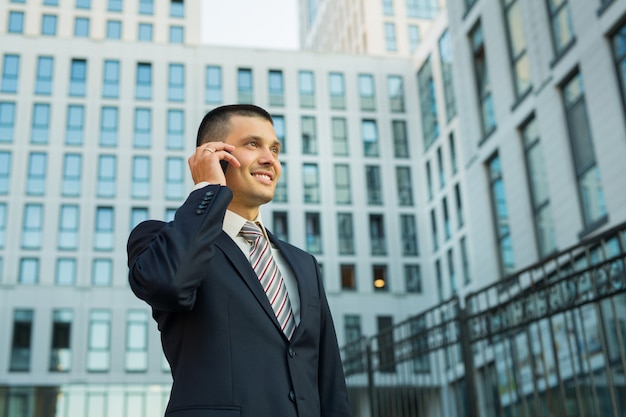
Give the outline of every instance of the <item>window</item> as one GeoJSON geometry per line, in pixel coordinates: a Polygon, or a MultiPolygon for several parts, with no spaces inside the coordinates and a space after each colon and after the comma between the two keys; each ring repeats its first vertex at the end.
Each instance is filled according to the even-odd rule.
{"type": "Polygon", "coordinates": [[[90,311],[89,317],[88,340],[88,348],[86,362],[86,367],[89,372],[105,372],[109,370],[110,366],[111,318],[111,314],[110,310],[100,309],[94,309],[90,311]]]}
{"type": "Polygon", "coordinates": [[[531,89],[530,70],[530,65],[526,51],[526,41],[523,28],[523,20],[520,1],[516,0],[502,0],[504,9],[509,50],[509,55],[514,83],[515,96],[517,100],[521,99],[531,89]]]}
{"type": "Polygon", "coordinates": [[[97,197],[110,198],[116,197],[116,166],[117,161],[115,155],[100,155],[98,165],[97,192],[97,197]]]}
{"type": "Polygon", "coordinates": [[[75,250],[78,248],[79,226],[79,205],[62,205],[60,210],[58,239],[57,244],[58,249],[63,250],[75,250]]]}
{"type": "Polygon", "coordinates": [[[185,16],[185,12],[184,1],[182,0],[171,0],[170,5],[170,17],[177,17],[182,18],[185,16]]]}
{"type": "Polygon", "coordinates": [[[0,249],[5,248],[6,242],[7,215],[7,204],[3,202],[1,203],[0,204],[0,249]]]}
{"type": "Polygon", "coordinates": [[[252,104],[253,100],[253,85],[252,70],[248,69],[240,68],[237,73],[238,99],[239,103],[248,104],[252,104]]]}
{"type": "Polygon", "coordinates": [[[57,285],[64,286],[70,286],[75,284],[76,280],[76,259],[72,258],[58,258],[56,265],[56,276],[55,281],[57,285]]]}
{"type": "Polygon", "coordinates": [[[104,106],[101,111],[100,141],[100,146],[107,147],[112,147],[117,146],[118,128],[118,107],[104,106]]]}
{"type": "Polygon", "coordinates": [[[534,224],[539,253],[541,257],[545,257],[555,251],[556,247],[556,241],[550,203],[550,196],[544,159],[544,156],[536,121],[533,116],[521,129],[522,138],[525,151],[525,158],[528,181],[532,207],[534,224]]]}
{"type": "Polygon", "coordinates": [[[454,188],[455,192],[455,200],[457,219],[457,225],[459,229],[464,225],[463,205],[462,200],[462,196],[459,183],[457,183],[454,188]]]}
{"type": "Polygon", "coordinates": [[[372,273],[374,290],[377,291],[385,291],[385,292],[389,290],[389,285],[387,278],[387,269],[386,265],[372,265],[372,273]]]}
{"type": "Polygon", "coordinates": [[[588,118],[585,99],[583,82],[580,74],[576,72],[564,85],[562,90],[573,158],[579,194],[583,215],[583,220],[585,227],[590,228],[605,218],[606,210],[603,193],[601,176],[596,162],[591,129],[588,118]]]}
{"type": "Polygon", "coordinates": [[[148,220],[149,216],[149,212],[147,208],[141,207],[133,207],[131,210],[131,215],[130,230],[134,229],[137,225],[146,220],[148,220]]]}
{"type": "Polygon", "coordinates": [[[563,54],[574,40],[574,36],[568,0],[547,0],[550,19],[551,23],[553,44],[556,56],[558,57],[563,54]]]}
{"type": "Polygon", "coordinates": [[[47,154],[40,152],[33,152],[29,154],[28,175],[26,185],[26,195],[44,195],[45,191],[45,185],[47,165],[47,154]]]}
{"type": "Polygon", "coordinates": [[[20,261],[19,279],[19,283],[28,285],[33,284],[37,284],[39,281],[39,259],[35,258],[22,258],[20,261]]]}
{"type": "Polygon", "coordinates": [[[108,0],[108,5],[107,10],[111,12],[121,12],[122,10],[122,6],[123,0],[108,0]]]}
{"type": "Polygon", "coordinates": [[[83,59],[72,59],[71,64],[70,78],[69,95],[76,97],[84,97],[86,88],[87,65],[87,61],[83,59]]]}
{"type": "Polygon", "coordinates": [[[133,164],[132,183],[131,194],[133,198],[148,198],[150,191],[150,158],[146,156],[135,156],[133,159],[133,164]]]}
{"type": "Polygon", "coordinates": [[[61,188],[61,192],[63,196],[80,196],[80,190],[82,173],[82,156],[79,154],[64,154],[63,174],[61,188]]]}
{"type": "Polygon", "coordinates": [[[165,195],[167,199],[181,199],[184,194],[184,181],[185,165],[182,158],[174,157],[168,157],[166,161],[165,195]]]}
{"type": "Polygon", "coordinates": [[[126,341],[125,370],[131,372],[141,372],[147,370],[148,354],[148,315],[146,311],[140,310],[130,310],[127,314],[126,341]]]}
{"type": "Polygon", "coordinates": [[[451,223],[448,206],[448,201],[446,196],[442,200],[443,226],[444,224],[444,239],[448,241],[451,237],[452,233],[452,228],[451,223]]]}
{"type": "Polygon", "coordinates": [[[79,145],[83,143],[84,131],[84,105],[69,105],[67,111],[66,134],[65,143],[69,145],[79,145]]]}
{"type": "Polygon", "coordinates": [[[437,161],[438,177],[440,190],[444,188],[446,184],[446,177],[444,164],[443,160],[442,149],[443,148],[439,147],[436,153],[437,157],[437,161]]]}
{"type": "Polygon", "coordinates": [[[32,331],[34,316],[34,311],[30,309],[16,309],[13,313],[13,328],[9,369],[12,372],[27,372],[30,370],[32,335],[32,331]]]}
{"type": "Polygon", "coordinates": [[[145,108],[135,108],[134,131],[134,138],[133,143],[135,148],[149,148],[151,141],[151,113],[152,115],[151,109],[145,108]]]}
{"type": "Polygon", "coordinates": [[[91,0],[76,0],[76,8],[79,9],[90,9],[91,7],[91,0]]]}
{"type": "Polygon", "coordinates": [[[135,98],[139,100],[150,100],[152,97],[152,65],[149,63],[138,63],[137,65],[135,98]]]}
{"type": "Polygon", "coordinates": [[[372,120],[364,119],[361,124],[362,138],[364,149],[364,156],[375,157],[379,156],[378,139],[378,133],[376,121],[372,120]]]}
{"type": "Polygon", "coordinates": [[[390,111],[395,112],[404,112],[405,109],[404,104],[404,93],[403,80],[402,76],[396,75],[389,75],[387,78],[387,82],[390,111]]]}
{"type": "Polygon", "coordinates": [[[490,190],[494,220],[494,226],[498,246],[500,270],[502,276],[506,276],[514,272],[514,267],[513,250],[510,229],[508,211],[503,179],[499,155],[495,154],[487,163],[490,185],[490,190]]]}
{"type": "Polygon", "coordinates": [[[380,176],[380,166],[366,166],[366,178],[367,196],[367,200],[369,205],[380,205],[383,203],[382,192],[382,186],[380,176]]]}
{"type": "Polygon", "coordinates": [[[80,17],[75,18],[74,35],[76,37],[88,37],[89,35],[89,30],[90,22],[88,18],[80,17]]]}
{"type": "Polygon", "coordinates": [[[432,200],[434,194],[433,189],[434,189],[433,184],[432,176],[431,163],[430,161],[427,161],[425,166],[426,172],[427,185],[428,193],[428,200],[432,200]]]}
{"type": "Polygon", "coordinates": [[[454,134],[451,132],[448,139],[449,141],[449,146],[450,162],[452,170],[453,175],[457,173],[458,169],[457,158],[455,142],[454,134]]]}
{"type": "Polygon", "coordinates": [[[23,33],[24,25],[24,13],[17,11],[9,11],[8,30],[9,33],[23,33]]]}
{"type": "Polygon", "coordinates": [[[270,70],[268,74],[269,101],[270,106],[277,106],[281,107],[284,106],[284,87],[283,72],[279,70],[270,70]]]}
{"type": "Polygon", "coordinates": [[[346,108],[345,99],[345,93],[344,76],[342,73],[332,72],[329,75],[329,82],[330,104],[332,109],[337,110],[342,110],[346,108]]]}
{"type": "Polygon", "coordinates": [[[418,82],[422,127],[424,146],[426,150],[432,145],[439,136],[438,111],[436,103],[435,86],[430,59],[429,56],[417,73],[418,82]]]}
{"type": "Polygon", "coordinates": [[[439,53],[443,88],[447,121],[449,122],[456,114],[456,104],[453,81],[453,59],[450,36],[448,30],[446,30],[439,39],[439,53]]]}
{"type": "Polygon", "coordinates": [[[154,12],[154,0],[139,0],[139,13],[141,14],[148,15],[152,15],[154,12]]]}
{"type": "Polygon", "coordinates": [[[315,107],[315,88],[314,75],[312,71],[299,71],[299,88],[300,106],[303,108],[311,108],[315,107]]]}
{"type": "Polygon", "coordinates": [[[8,194],[9,188],[11,169],[11,153],[7,151],[0,151],[0,194],[8,194]]]}
{"type": "Polygon", "coordinates": [[[360,101],[360,109],[363,111],[375,111],[376,107],[375,104],[375,95],[374,80],[373,75],[369,74],[359,74],[358,79],[358,85],[360,101]]]}
{"type": "Polygon", "coordinates": [[[335,202],[340,205],[347,204],[351,204],[351,185],[350,178],[349,165],[345,164],[336,164],[334,167],[335,191],[335,202]]]}
{"type": "Polygon", "coordinates": [[[438,230],[436,213],[434,209],[431,209],[430,213],[431,229],[432,239],[433,251],[437,251],[439,248],[439,243],[438,230]]]}
{"type": "Polygon", "coordinates": [[[349,149],[347,133],[347,126],[346,119],[342,117],[333,117],[331,121],[333,144],[333,156],[347,156],[349,153],[349,149]]]}
{"type": "Polygon", "coordinates": [[[383,12],[385,16],[393,16],[393,0],[382,0],[382,2],[383,12]]]}
{"type": "Polygon", "coordinates": [[[394,156],[397,158],[409,158],[409,151],[407,133],[406,122],[401,120],[392,120],[392,130],[394,150],[394,156]]]}
{"type": "Polygon", "coordinates": [[[439,11],[438,0],[406,0],[407,16],[411,18],[426,19],[434,19],[437,15],[439,11]]]}
{"type": "Polygon", "coordinates": [[[623,103],[626,105],[626,23],[624,23],[616,32],[611,35],[611,43],[619,80],[623,103]]]}
{"type": "Polygon", "coordinates": [[[419,26],[415,25],[409,25],[408,27],[409,43],[410,52],[413,53],[417,48],[420,42],[420,31],[419,26]]]}
{"type": "Polygon", "coordinates": [[[459,242],[460,244],[461,258],[463,278],[464,285],[470,284],[471,279],[469,263],[469,259],[467,249],[466,238],[462,237],[459,242]]]}
{"type": "Polygon", "coordinates": [[[137,39],[142,42],[152,42],[152,23],[140,23],[138,28],[137,31],[137,39]]]}
{"type": "Polygon", "coordinates": [[[15,103],[11,102],[0,102],[0,143],[9,143],[13,142],[14,131],[15,121],[15,103]]]}
{"type": "Polygon", "coordinates": [[[404,265],[405,281],[406,291],[409,293],[422,293],[422,283],[420,267],[419,265],[404,265]]]}
{"type": "Polygon", "coordinates": [[[275,235],[280,239],[285,241],[289,241],[288,212],[273,212],[273,226],[272,230],[275,235]]]}
{"type": "Polygon", "coordinates": [[[478,0],[464,0],[465,6],[466,6],[465,9],[466,10],[465,13],[467,13],[471,8],[478,0]]]}
{"type": "Polygon", "coordinates": [[[102,98],[119,98],[120,67],[120,60],[104,60],[103,79],[103,87],[102,98]]]}
{"type": "Polygon", "coordinates": [[[322,254],[322,243],[321,228],[320,217],[319,213],[305,213],[305,224],[306,246],[307,251],[313,254],[322,254]]]}
{"type": "Polygon", "coordinates": [[[98,258],[93,260],[92,276],[93,278],[92,285],[97,287],[104,286],[110,286],[112,282],[112,273],[113,265],[111,259],[98,258]]]}
{"type": "Polygon", "coordinates": [[[491,91],[491,86],[486,57],[486,50],[481,26],[479,22],[470,33],[470,37],[473,56],[474,72],[475,80],[477,88],[478,103],[481,113],[481,128],[483,138],[489,135],[496,127],[495,117],[491,91]]]}
{"type": "Polygon", "coordinates": [[[412,188],[411,171],[410,167],[396,167],[396,182],[397,188],[398,202],[399,206],[413,206],[413,197],[412,188]]]}
{"type": "Polygon", "coordinates": [[[169,101],[179,102],[184,101],[185,97],[185,83],[184,64],[169,64],[168,96],[169,101]]]}
{"type": "Polygon", "coordinates": [[[338,250],[340,255],[351,255],[355,253],[354,244],[354,240],[353,221],[351,213],[337,213],[337,220],[338,242],[338,250]]]}
{"type": "Polygon", "coordinates": [[[287,149],[286,136],[285,118],[281,115],[271,115],[274,123],[274,128],[277,138],[281,145],[280,152],[281,154],[285,153],[287,149]]]}
{"type": "Polygon", "coordinates": [[[170,109],[167,113],[167,149],[173,149],[180,150],[184,148],[184,110],[178,110],[170,109]]]}
{"type": "Polygon", "coordinates": [[[351,264],[340,264],[341,288],[343,290],[355,290],[357,282],[356,279],[355,266],[351,264]]]}
{"type": "Polygon", "coordinates": [[[95,250],[113,250],[114,232],[114,211],[113,207],[96,207],[96,214],[95,224],[94,247],[95,250]]]}
{"type": "Polygon", "coordinates": [[[41,249],[42,241],[43,219],[43,208],[42,204],[31,203],[24,205],[23,231],[22,238],[22,249],[41,249]]]}
{"type": "Polygon", "coordinates": [[[400,214],[400,233],[402,241],[402,254],[406,256],[417,256],[418,254],[417,228],[416,223],[415,216],[411,214],[400,214]]]}
{"type": "Polygon", "coordinates": [[[71,344],[71,331],[73,319],[73,311],[70,309],[54,309],[52,316],[52,330],[50,350],[50,357],[49,370],[52,372],[67,372],[71,370],[72,355],[71,344]]]}
{"type": "Polygon", "coordinates": [[[315,117],[311,116],[301,116],[302,142],[302,153],[306,155],[314,155],[318,153],[317,145],[317,141],[316,122],[315,117]]]}
{"type": "Polygon", "coordinates": [[[303,177],[304,199],[304,203],[320,203],[320,190],[318,168],[317,164],[309,163],[305,163],[303,166],[303,177]]]}
{"type": "Polygon", "coordinates": [[[369,220],[370,242],[371,255],[387,255],[387,250],[385,234],[384,220],[383,215],[379,214],[369,214],[369,220]]]}
{"type": "Polygon", "coordinates": [[[175,44],[180,44],[184,43],[184,28],[185,27],[176,25],[174,26],[170,26],[169,29],[169,42],[175,44]]]}
{"type": "Polygon", "coordinates": [[[55,15],[44,14],[42,17],[41,30],[42,35],[52,36],[56,36],[57,26],[57,16],[55,15]]]}
{"type": "Polygon", "coordinates": [[[20,57],[17,55],[9,54],[5,54],[4,57],[2,77],[2,82],[0,92],[7,93],[17,93],[19,70],[20,57]]]}
{"type": "Polygon", "coordinates": [[[108,20],[106,24],[106,38],[109,39],[121,39],[122,33],[122,25],[121,21],[113,20],[108,20]]]}
{"type": "Polygon", "coordinates": [[[35,94],[40,95],[50,95],[52,90],[53,66],[54,58],[47,56],[38,57],[37,64],[37,71],[35,85],[35,94]]]}
{"type": "Polygon", "coordinates": [[[282,173],[278,181],[274,195],[273,202],[284,203],[288,201],[288,196],[287,192],[288,188],[288,182],[287,165],[285,161],[281,161],[282,173]]]}
{"type": "Polygon", "coordinates": [[[31,135],[31,144],[47,144],[49,140],[50,111],[50,105],[42,103],[35,103],[33,109],[33,115],[31,135]]]}
{"type": "Polygon", "coordinates": [[[393,52],[397,51],[397,44],[396,37],[395,24],[386,22],[388,23],[384,23],[385,40],[386,50],[389,52],[393,52]]]}
{"type": "Polygon", "coordinates": [[[439,302],[442,302],[444,299],[444,287],[440,260],[436,260],[435,263],[436,282],[438,298],[439,302]]]}
{"type": "Polygon", "coordinates": [[[218,104],[222,102],[222,80],[221,67],[217,66],[207,66],[206,69],[206,83],[205,98],[205,102],[211,104],[218,104]]]}

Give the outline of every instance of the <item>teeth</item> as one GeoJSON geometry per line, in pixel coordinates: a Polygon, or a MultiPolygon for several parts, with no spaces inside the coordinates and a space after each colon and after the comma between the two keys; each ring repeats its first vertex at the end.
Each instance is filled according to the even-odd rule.
{"type": "Polygon", "coordinates": [[[262,174],[254,174],[254,176],[258,177],[265,180],[271,180],[270,176],[262,174]]]}

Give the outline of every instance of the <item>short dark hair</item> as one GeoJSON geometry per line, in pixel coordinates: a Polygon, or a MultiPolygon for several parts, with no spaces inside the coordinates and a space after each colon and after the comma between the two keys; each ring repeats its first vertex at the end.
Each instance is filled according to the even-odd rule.
{"type": "Polygon", "coordinates": [[[230,130],[230,118],[235,115],[249,117],[258,117],[267,120],[273,125],[273,120],[270,114],[262,108],[251,104],[232,104],[218,107],[208,112],[203,118],[198,128],[196,146],[199,146],[204,143],[223,140],[228,134],[230,130]]]}

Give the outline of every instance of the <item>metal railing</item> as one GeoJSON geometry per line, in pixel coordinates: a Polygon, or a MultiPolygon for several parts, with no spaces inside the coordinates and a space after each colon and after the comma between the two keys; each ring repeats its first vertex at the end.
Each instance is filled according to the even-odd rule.
{"type": "Polygon", "coordinates": [[[604,233],[556,254],[528,268],[461,299],[456,297],[373,336],[359,339],[343,347],[344,365],[354,417],[626,417],[626,250],[626,222],[604,233]]]}

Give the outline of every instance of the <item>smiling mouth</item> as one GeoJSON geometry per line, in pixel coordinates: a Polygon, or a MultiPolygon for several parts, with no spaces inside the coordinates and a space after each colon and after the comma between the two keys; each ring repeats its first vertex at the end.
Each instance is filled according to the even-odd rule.
{"type": "Polygon", "coordinates": [[[270,182],[272,181],[272,177],[270,175],[264,174],[253,174],[252,176],[265,182],[270,182]]]}

